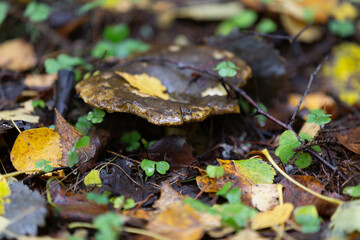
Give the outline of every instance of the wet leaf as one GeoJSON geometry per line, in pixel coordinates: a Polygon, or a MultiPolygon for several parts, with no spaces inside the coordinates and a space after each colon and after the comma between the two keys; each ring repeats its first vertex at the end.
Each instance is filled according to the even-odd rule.
{"type": "Polygon", "coordinates": [[[94,169],[92,170],[88,173],[84,179],[84,184],[87,186],[94,185],[100,187],[101,187],[101,183],[102,183],[100,178],[100,174],[99,170],[94,170],[94,169]]]}
{"type": "Polygon", "coordinates": [[[148,74],[144,73],[140,75],[133,75],[123,72],[117,72],[115,73],[119,75],[122,77],[133,87],[137,89],[140,93],[151,96],[157,97],[162,99],[167,100],[169,99],[169,95],[166,93],[166,87],[162,84],[160,80],[155,77],[149,76],[148,74]]]}
{"type": "Polygon", "coordinates": [[[339,232],[343,232],[347,234],[350,234],[356,231],[360,232],[360,200],[353,200],[355,201],[346,202],[342,203],[331,217],[331,221],[329,227],[335,231],[339,232]]]}
{"type": "Polygon", "coordinates": [[[187,239],[192,240],[201,239],[204,233],[204,230],[201,224],[201,220],[199,215],[190,205],[181,203],[182,202],[176,202],[167,209],[162,212],[146,226],[146,230],[147,229],[165,236],[171,239],[187,239]]]}
{"type": "Polygon", "coordinates": [[[359,141],[360,137],[360,127],[355,127],[357,128],[349,129],[348,131],[342,132],[337,135],[337,138],[341,144],[351,151],[355,153],[360,154],[360,145],[359,141]]]}
{"type": "Polygon", "coordinates": [[[282,205],[276,206],[273,210],[265,212],[258,213],[252,220],[251,223],[251,228],[255,230],[267,228],[277,225],[285,223],[285,221],[289,219],[294,208],[294,206],[290,203],[285,203],[282,205]]]}
{"type": "Polygon", "coordinates": [[[5,211],[4,207],[5,203],[9,202],[10,200],[8,198],[11,193],[11,191],[7,182],[6,178],[4,178],[1,174],[0,177],[0,215],[4,215],[5,211]]]}
{"type": "Polygon", "coordinates": [[[30,69],[35,66],[37,60],[36,57],[35,51],[33,46],[22,39],[13,39],[3,42],[0,46],[0,66],[3,68],[16,71],[25,71],[30,69]]]}
{"type": "MultiPolygon", "coordinates": [[[[11,221],[11,224],[5,229],[10,232],[17,234],[21,236],[25,235],[36,236],[37,232],[39,226],[45,226],[45,217],[47,213],[46,202],[44,198],[36,191],[31,191],[28,187],[23,184],[19,182],[13,182],[8,186],[10,186],[11,194],[9,198],[11,200],[5,204],[5,217],[11,221]]],[[[0,236],[4,237],[4,232],[0,236]]]]}
{"type": "Polygon", "coordinates": [[[61,143],[59,134],[52,129],[46,128],[39,128],[37,129],[32,129],[21,132],[18,136],[13,146],[10,156],[11,156],[11,160],[15,168],[19,171],[33,170],[36,169],[35,164],[38,160],[45,159],[50,162],[49,164],[54,167],[58,167],[63,166],[61,162],[63,147],[61,143]]]}

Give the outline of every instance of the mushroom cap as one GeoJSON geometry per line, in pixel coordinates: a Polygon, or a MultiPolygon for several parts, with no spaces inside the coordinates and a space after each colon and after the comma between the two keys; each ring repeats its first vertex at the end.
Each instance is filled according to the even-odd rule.
{"type": "MultiPolygon", "coordinates": [[[[177,66],[170,64],[166,61],[134,62],[133,64],[121,67],[117,70],[124,73],[131,74],[138,77],[144,73],[160,80],[162,85],[166,87],[167,93],[170,97],[166,100],[160,97],[143,92],[137,87],[132,86],[123,76],[115,73],[105,73],[85,79],[76,85],[76,91],[85,102],[94,107],[106,110],[109,112],[124,112],[131,113],[146,119],[151,123],[158,125],[180,125],[187,122],[195,122],[202,121],[209,116],[240,112],[237,99],[231,99],[217,79],[208,76],[187,68],[181,70],[181,66],[177,66]]],[[[149,52],[141,56],[161,56],[188,65],[194,66],[203,69],[211,70],[221,61],[231,61],[240,68],[235,79],[231,79],[232,83],[238,86],[244,85],[251,74],[251,69],[245,62],[238,58],[232,53],[227,51],[204,46],[181,47],[176,46],[149,52]]]]}

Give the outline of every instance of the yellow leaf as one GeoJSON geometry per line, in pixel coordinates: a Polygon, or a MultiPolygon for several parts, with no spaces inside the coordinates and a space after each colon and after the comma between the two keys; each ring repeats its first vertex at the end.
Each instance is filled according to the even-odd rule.
{"type": "Polygon", "coordinates": [[[87,186],[92,185],[94,185],[98,187],[101,187],[101,183],[102,183],[99,174],[100,176],[100,172],[98,170],[94,170],[94,169],[90,171],[89,174],[87,174],[84,180],[84,184],[87,186]]]}
{"type": "Polygon", "coordinates": [[[348,19],[355,19],[358,15],[357,9],[354,6],[354,5],[348,2],[344,2],[340,4],[337,7],[332,9],[331,15],[337,20],[342,21],[348,19]]]}
{"type": "Polygon", "coordinates": [[[14,144],[10,155],[13,166],[19,171],[24,171],[37,169],[36,168],[34,163],[40,160],[43,159],[50,161],[49,165],[56,167],[60,167],[59,161],[62,157],[62,146],[60,142],[60,138],[59,134],[52,129],[48,128],[40,128],[36,129],[32,129],[21,132],[16,139],[14,144]]]}
{"type": "Polygon", "coordinates": [[[1,175],[0,176],[0,215],[4,215],[5,211],[4,206],[5,203],[11,201],[8,199],[4,199],[11,194],[11,191],[5,178],[1,175]]]}
{"type": "Polygon", "coordinates": [[[169,95],[167,93],[163,93],[167,90],[166,88],[161,82],[158,78],[150,76],[149,75],[145,73],[136,75],[132,75],[128,73],[115,71],[117,72],[114,72],[119,75],[125,79],[131,86],[139,90],[139,92],[145,94],[167,100],[169,99],[169,95]]]}
{"type": "Polygon", "coordinates": [[[285,221],[289,219],[294,208],[294,206],[290,203],[285,203],[285,204],[277,206],[271,211],[258,213],[252,220],[251,224],[251,228],[254,230],[262,229],[267,228],[284,223],[285,223],[285,221]]]}

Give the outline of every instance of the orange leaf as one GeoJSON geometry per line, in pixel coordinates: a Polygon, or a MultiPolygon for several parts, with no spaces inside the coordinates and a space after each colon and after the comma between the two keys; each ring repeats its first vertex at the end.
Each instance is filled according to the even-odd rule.
{"type": "Polygon", "coordinates": [[[290,203],[285,203],[285,204],[277,206],[271,211],[258,213],[252,220],[251,224],[251,228],[255,230],[267,228],[284,223],[285,223],[285,221],[289,219],[294,208],[294,206],[290,203]]]}
{"type": "Polygon", "coordinates": [[[18,136],[13,146],[10,156],[13,164],[18,171],[35,170],[35,162],[44,159],[52,162],[49,164],[55,167],[60,167],[61,165],[60,159],[62,158],[62,146],[60,142],[60,138],[59,134],[52,129],[48,128],[40,128],[36,129],[32,129],[21,132],[18,136]]]}

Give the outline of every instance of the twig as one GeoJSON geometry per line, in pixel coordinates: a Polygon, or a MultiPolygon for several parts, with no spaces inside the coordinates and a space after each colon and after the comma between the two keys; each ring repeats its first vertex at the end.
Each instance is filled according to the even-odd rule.
{"type": "Polygon", "coordinates": [[[320,70],[323,65],[328,58],[328,56],[325,56],[323,60],[321,62],[316,68],[314,72],[311,74],[308,82],[307,87],[295,110],[288,124],[290,126],[291,126],[299,110],[301,105],[304,100],[304,99],[310,90],[310,88],[312,84],[315,77],[320,70]]]}

